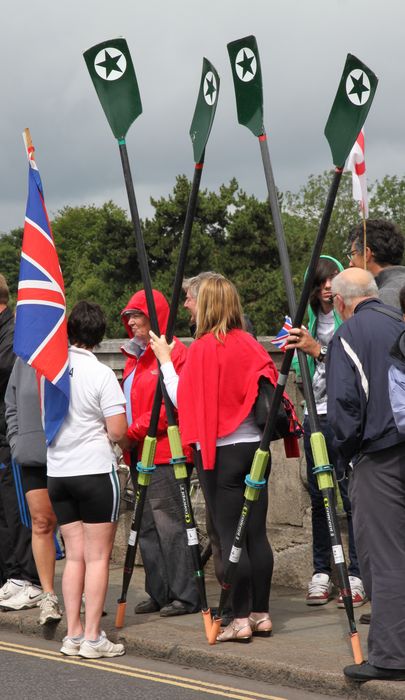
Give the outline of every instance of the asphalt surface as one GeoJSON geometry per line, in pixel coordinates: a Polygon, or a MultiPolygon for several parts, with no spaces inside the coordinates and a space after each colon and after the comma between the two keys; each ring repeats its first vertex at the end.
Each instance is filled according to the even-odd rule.
{"type": "Polygon", "coordinates": [[[233,698],[237,700],[329,700],[330,696],[277,686],[259,681],[193,669],[169,663],[129,655],[109,660],[88,661],[84,659],[63,657],[58,651],[60,645],[56,642],[30,638],[3,630],[0,634],[0,662],[2,697],[17,697],[21,700],[70,700],[92,697],[125,700],[205,700],[211,698],[233,698]]]}
{"type": "MultiPolygon", "coordinates": [[[[324,606],[309,607],[305,605],[303,592],[283,588],[273,589],[270,608],[274,633],[270,638],[256,638],[249,644],[226,643],[210,646],[206,641],[200,614],[161,619],[158,613],[147,615],[134,615],[133,606],[145,597],[143,585],[143,570],[137,567],[129,592],[124,629],[116,630],[114,626],[116,602],[120,594],[122,574],[121,568],[112,567],[109,591],[106,604],[107,615],[103,620],[103,626],[110,638],[123,641],[128,653],[216,673],[226,674],[333,696],[379,700],[405,700],[405,683],[374,681],[359,685],[347,681],[342,672],[344,666],[353,662],[345,611],[337,608],[335,600],[324,606]]],[[[38,609],[18,612],[0,612],[0,630],[12,630],[39,637],[60,641],[66,632],[64,619],[55,626],[38,626],[38,609]]],[[[217,605],[219,596],[219,587],[215,580],[207,580],[207,590],[210,605],[217,605]]],[[[365,658],[368,627],[360,624],[358,628],[365,658]]],[[[367,604],[356,610],[357,618],[363,612],[369,612],[371,606],[367,604]]],[[[57,587],[60,591],[60,574],[64,562],[58,562],[57,587]]]]}

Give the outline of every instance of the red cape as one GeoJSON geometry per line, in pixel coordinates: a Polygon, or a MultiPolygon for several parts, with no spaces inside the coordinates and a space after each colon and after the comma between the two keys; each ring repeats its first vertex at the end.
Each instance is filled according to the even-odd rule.
{"type": "Polygon", "coordinates": [[[235,431],[251,411],[258,392],[258,383],[260,376],[266,376],[275,386],[278,376],[278,372],[270,356],[252,336],[244,331],[235,329],[226,334],[220,343],[210,332],[194,342],[188,350],[187,359],[180,376],[177,397],[182,441],[187,444],[200,443],[203,468],[209,470],[214,469],[217,438],[223,437],[235,431]]]}

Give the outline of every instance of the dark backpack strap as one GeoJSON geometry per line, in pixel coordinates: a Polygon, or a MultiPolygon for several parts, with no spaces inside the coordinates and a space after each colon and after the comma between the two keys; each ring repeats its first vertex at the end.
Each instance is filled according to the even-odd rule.
{"type": "Polygon", "coordinates": [[[402,313],[393,309],[378,305],[379,306],[373,307],[369,307],[372,309],[380,313],[382,313],[398,321],[403,322],[404,320],[402,313]]]}

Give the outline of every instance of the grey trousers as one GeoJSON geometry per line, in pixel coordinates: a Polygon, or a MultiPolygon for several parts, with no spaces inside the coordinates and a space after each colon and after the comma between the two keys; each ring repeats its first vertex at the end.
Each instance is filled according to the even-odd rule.
{"type": "Polygon", "coordinates": [[[352,505],[354,533],[362,580],[368,597],[372,600],[372,613],[368,639],[368,662],[381,668],[405,669],[405,442],[393,447],[373,453],[363,455],[355,466],[350,480],[349,493],[352,505]]]}
{"type": "Polygon", "coordinates": [[[148,488],[141,526],[139,544],[145,571],[145,591],[162,607],[174,600],[182,601],[189,612],[196,612],[201,609],[198,592],[194,577],[191,555],[188,547],[179,488],[171,465],[157,465],[148,488]]]}

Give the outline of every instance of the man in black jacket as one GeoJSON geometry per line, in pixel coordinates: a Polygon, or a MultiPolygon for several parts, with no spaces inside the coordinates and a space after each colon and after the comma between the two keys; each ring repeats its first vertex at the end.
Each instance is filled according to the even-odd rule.
{"type": "Polygon", "coordinates": [[[336,310],[345,322],[336,332],[328,348],[326,371],[328,400],[328,418],[335,433],[338,447],[342,454],[353,466],[350,481],[350,497],[352,505],[355,540],[364,587],[373,607],[368,642],[368,662],[344,668],[345,676],[357,681],[378,680],[405,680],[405,435],[401,435],[396,427],[391,408],[388,389],[388,372],[391,362],[389,351],[399,334],[405,330],[402,315],[395,308],[382,303],[378,298],[378,289],[371,273],[359,268],[349,268],[335,277],[332,283],[332,293],[336,310]]]}
{"type": "Polygon", "coordinates": [[[12,598],[15,603],[11,609],[34,608],[42,597],[42,590],[39,586],[39,581],[32,553],[31,540],[31,533],[28,527],[22,523],[21,515],[26,507],[22,489],[14,482],[10,451],[6,435],[5,406],[4,399],[7,385],[13,366],[15,358],[13,350],[14,316],[8,305],[9,293],[4,275],[0,275],[0,581],[3,585],[0,589],[0,609],[3,602],[12,598]]]}

